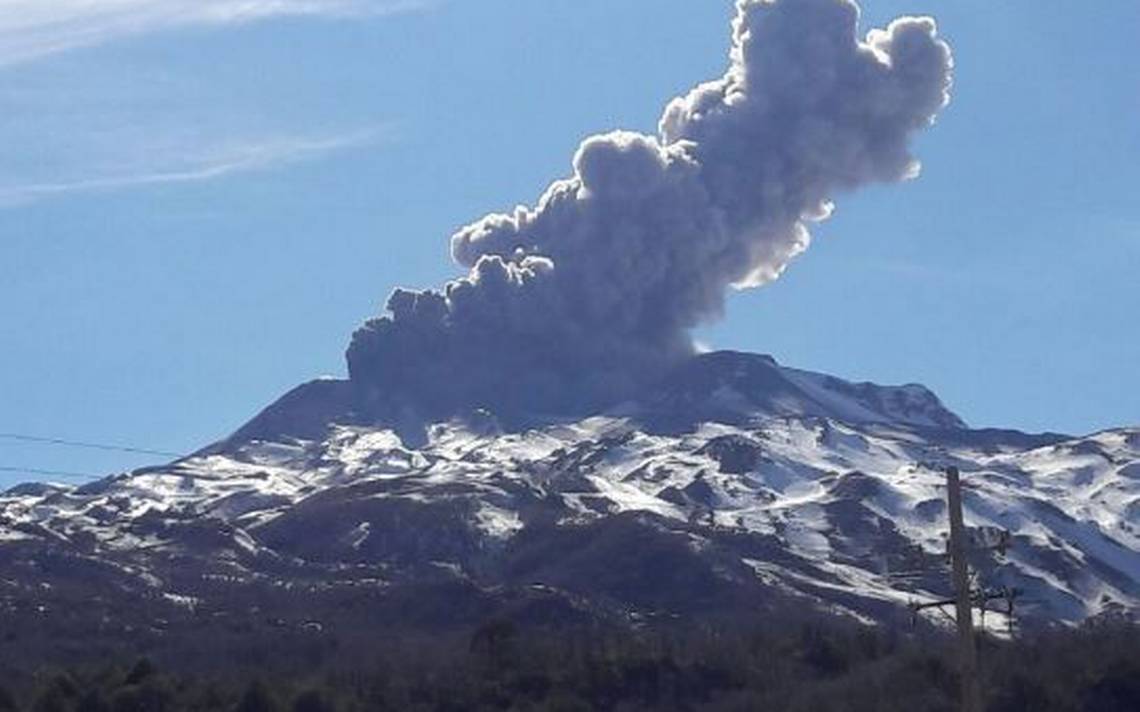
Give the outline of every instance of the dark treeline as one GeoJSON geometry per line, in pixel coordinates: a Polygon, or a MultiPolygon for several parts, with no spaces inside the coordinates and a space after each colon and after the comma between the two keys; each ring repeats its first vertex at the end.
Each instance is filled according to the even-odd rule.
{"type": "MultiPolygon", "coordinates": [[[[831,621],[739,630],[678,628],[651,631],[551,632],[492,621],[467,634],[426,638],[376,639],[372,651],[338,651],[334,645],[319,653],[269,649],[260,663],[247,666],[187,669],[174,659],[105,661],[63,668],[47,666],[17,674],[11,661],[0,662],[0,712],[170,712],[188,710],[312,712],[370,710],[864,710],[910,712],[956,710],[958,683],[950,639],[931,630],[896,632],[831,621]]],[[[1140,629],[1133,623],[1098,621],[1078,629],[1028,634],[1011,643],[988,639],[979,644],[988,710],[1004,712],[1025,711],[1133,712],[1140,709],[1140,629]]]]}

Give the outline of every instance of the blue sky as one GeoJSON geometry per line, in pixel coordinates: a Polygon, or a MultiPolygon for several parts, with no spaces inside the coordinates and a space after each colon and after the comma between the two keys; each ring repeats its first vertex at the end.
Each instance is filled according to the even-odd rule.
{"type": "MultiPolygon", "coordinates": [[[[488,212],[532,202],[552,179],[567,175],[573,150],[589,134],[619,128],[652,131],[666,100],[724,71],[731,3],[711,0],[428,0],[424,2],[264,0],[0,1],[0,21],[0,431],[186,452],[226,434],[289,387],[319,374],[343,374],[343,350],[352,331],[396,286],[431,287],[458,273],[447,257],[447,238],[454,229],[488,212]]],[[[924,382],[973,425],[1078,432],[1140,422],[1140,296],[1140,202],[1135,199],[1140,151],[1140,63],[1134,50],[1140,3],[1104,0],[1094,6],[1012,0],[864,0],[867,28],[902,14],[933,14],[957,53],[955,101],[916,147],[925,171],[917,181],[839,197],[836,217],[815,229],[816,242],[776,284],[731,296],[727,317],[696,334],[707,345],[771,353],[783,363],[881,383],[924,382]]],[[[101,473],[147,463],[144,457],[0,441],[0,466],[101,473]]],[[[0,484],[28,478],[0,471],[0,484]]]]}

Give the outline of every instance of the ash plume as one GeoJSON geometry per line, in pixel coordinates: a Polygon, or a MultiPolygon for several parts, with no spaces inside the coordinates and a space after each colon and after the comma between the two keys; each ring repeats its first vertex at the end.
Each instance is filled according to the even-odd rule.
{"type": "Polygon", "coordinates": [[[611,403],[695,353],[689,331],[722,313],[727,289],[760,286],[777,278],[810,243],[809,225],[828,218],[835,195],[869,184],[908,180],[919,173],[907,143],[948,103],[953,59],[930,18],[905,17],[858,37],[859,7],[851,0],[738,0],[728,69],[722,77],[699,86],[668,104],[655,136],[621,131],[585,139],[573,159],[573,175],[553,183],[534,206],[482,218],[451,237],[451,255],[470,272],[437,291],[395,291],[383,315],[364,324],[354,335],[347,354],[351,382],[366,408],[381,411],[399,401],[430,417],[477,405],[500,413],[579,412],[611,403]]]}

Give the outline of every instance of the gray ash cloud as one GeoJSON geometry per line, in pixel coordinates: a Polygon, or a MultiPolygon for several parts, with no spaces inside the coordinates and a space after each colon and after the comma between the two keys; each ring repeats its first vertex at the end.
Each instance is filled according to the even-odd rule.
{"type": "Polygon", "coordinates": [[[571,177],[553,183],[534,206],[488,216],[459,230],[451,239],[452,256],[469,274],[433,291],[396,290],[383,313],[356,331],[347,353],[351,382],[367,407],[380,409],[398,401],[429,417],[469,407],[487,407],[499,413],[581,412],[613,402],[695,353],[689,331],[722,313],[727,289],[760,286],[775,279],[810,243],[810,225],[828,217],[835,196],[868,184],[904,181],[919,174],[908,143],[948,102],[952,68],[951,52],[930,18],[902,18],[859,37],[859,7],[849,0],[738,0],[727,73],[668,103],[655,136],[618,131],[585,139],[574,157],[571,177]]]}

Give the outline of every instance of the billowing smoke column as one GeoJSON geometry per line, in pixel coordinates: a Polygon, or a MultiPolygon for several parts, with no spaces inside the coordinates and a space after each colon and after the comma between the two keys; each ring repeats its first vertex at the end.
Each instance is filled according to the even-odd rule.
{"type": "Polygon", "coordinates": [[[462,229],[450,239],[453,257],[471,272],[438,291],[395,291],[384,314],[356,331],[347,354],[351,380],[366,404],[412,403],[421,415],[441,415],[460,408],[483,405],[501,414],[580,411],[613,402],[695,352],[688,331],[722,312],[727,288],[761,285],[777,278],[810,241],[808,225],[829,216],[832,195],[870,183],[903,181],[919,173],[907,145],[913,133],[929,125],[948,100],[952,57],[930,18],[903,18],[858,39],[859,8],[852,0],[738,0],[728,73],[667,105],[657,136],[620,132],[588,138],[574,156],[572,177],[552,183],[535,207],[489,216],[462,229]]]}

